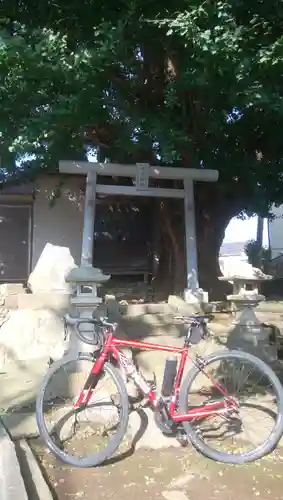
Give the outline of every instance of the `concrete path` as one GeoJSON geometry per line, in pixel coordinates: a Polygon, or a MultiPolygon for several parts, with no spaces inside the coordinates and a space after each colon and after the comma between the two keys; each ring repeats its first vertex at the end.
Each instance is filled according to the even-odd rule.
{"type": "Polygon", "coordinates": [[[213,462],[206,459],[192,449],[138,450],[127,458],[117,454],[115,459],[101,467],[89,469],[76,469],[64,466],[43,448],[39,446],[36,452],[47,475],[57,498],[61,500],[109,500],[193,500],[198,499],[221,500],[282,500],[282,457],[277,451],[263,460],[241,466],[229,466],[213,462]]]}
{"type": "Polygon", "coordinates": [[[23,440],[14,443],[11,439],[0,419],[0,500],[53,500],[53,497],[47,484],[43,476],[37,461],[27,442],[23,440]]]}
{"type": "Polygon", "coordinates": [[[43,476],[37,461],[31,449],[28,444],[25,440],[20,440],[16,446],[20,463],[22,474],[23,475],[29,500],[53,500],[53,496],[43,476]]]}
{"type": "Polygon", "coordinates": [[[0,492],[0,500],[13,500],[17,499],[22,500],[28,500],[28,498],[24,482],[22,476],[16,452],[14,444],[7,433],[1,422],[0,423],[0,485],[1,483],[0,492]]]}

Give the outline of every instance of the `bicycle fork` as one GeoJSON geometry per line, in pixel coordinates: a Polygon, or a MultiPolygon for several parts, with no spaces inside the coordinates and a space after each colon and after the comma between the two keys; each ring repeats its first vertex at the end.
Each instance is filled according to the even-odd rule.
{"type": "Polygon", "coordinates": [[[99,358],[96,359],[82,390],[77,400],[75,401],[74,406],[76,408],[83,404],[83,405],[87,405],[91,398],[94,390],[101,376],[102,372],[102,368],[106,360],[107,356],[107,352],[102,352],[99,358]]]}
{"type": "Polygon", "coordinates": [[[87,405],[89,402],[92,396],[94,390],[100,378],[100,373],[97,374],[92,372],[88,375],[88,377],[81,392],[77,399],[74,403],[74,407],[77,408],[81,406],[82,405],[87,405]]]}

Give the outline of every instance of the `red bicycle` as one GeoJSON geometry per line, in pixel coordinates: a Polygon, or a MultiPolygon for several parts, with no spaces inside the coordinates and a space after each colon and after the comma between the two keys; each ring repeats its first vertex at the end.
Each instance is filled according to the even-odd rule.
{"type": "Polygon", "coordinates": [[[181,317],[187,328],[183,347],[178,347],[121,339],[114,336],[117,324],[109,322],[108,318],[92,319],[74,318],[66,315],[66,323],[74,327],[78,338],[85,344],[95,346],[90,353],[69,354],[51,365],[39,389],[36,402],[37,421],[40,435],[54,455],[67,464],[77,467],[91,467],[99,465],[111,457],[121,444],[127,441],[130,406],[126,383],[131,378],[142,395],[154,411],[156,425],[167,435],[185,436],[201,453],[214,460],[235,464],[256,460],[275,448],[283,433],[283,390],[278,377],[268,365],[256,357],[245,352],[224,350],[204,357],[198,355],[189,357],[189,347],[200,342],[208,333],[208,316],[181,317]],[[161,391],[156,392],[156,381],[147,381],[133,362],[121,349],[164,351],[181,357],[178,365],[176,356],[170,356],[166,361],[161,391]],[[229,446],[224,452],[218,449],[229,438],[229,446]],[[190,369],[183,379],[188,358],[191,364],[190,369]],[[85,453],[88,444],[92,446],[91,453],[85,453]],[[267,431],[267,423],[271,423],[271,430],[267,431]],[[246,452],[242,449],[245,445],[249,446],[246,452]],[[251,425],[251,431],[247,431],[247,425],[251,425]],[[101,392],[100,383],[105,384],[101,392]],[[265,417],[260,420],[261,413],[265,417]]]}

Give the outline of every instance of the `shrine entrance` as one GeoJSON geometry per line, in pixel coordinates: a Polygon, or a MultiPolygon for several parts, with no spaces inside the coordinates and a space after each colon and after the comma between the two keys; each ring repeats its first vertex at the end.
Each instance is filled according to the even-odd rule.
{"type": "Polygon", "coordinates": [[[132,165],[127,165],[108,163],[91,162],[59,161],[59,171],[63,174],[71,174],[86,175],[86,184],[81,267],[92,266],[94,261],[95,235],[95,222],[97,215],[97,201],[101,197],[111,196],[159,198],[179,198],[183,200],[185,220],[185,245],[187,270],[186,277],[186,289],[194,295],[199,289],[197,258],[197,247],[195,227],[194,182],[215,182],[218,178],[217,170],[153,166],[143,163],[132,165]],[[167,180],[175,180],[176,187],[163,187],[167,180]],[[122,185],[117,184],[117,177],[124,177],[126,182],[122,185]]]}
{"type": "Polygon", "coordinates": [[[152,273],[152,267],[153,251],[152,247],[153,237],[153,219],[150,214],[155,210],[151,198],[136,198],[119,196],[114,198],[108,196],[104,198],[97,198],[94,231],[93,266],[101,269],[106,274],[111,274],[112,277],[117,277],[136,278],[148,283],[149,277],[152,273]]]}

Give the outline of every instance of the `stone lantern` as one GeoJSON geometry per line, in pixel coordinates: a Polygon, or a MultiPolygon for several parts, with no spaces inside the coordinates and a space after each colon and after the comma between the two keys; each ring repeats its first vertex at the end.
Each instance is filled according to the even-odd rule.
{"type": "MultiPolygon", "coordinates": [[[[72,310],[71,314],[85,318],[92,318],[94,314],[98,316],[105,316],[105,309],[101,299],[97,294],[97,288],[109,280],[110,275],[105,275],[99,268],[95,268],[91,266],[83,265],[73,269],[66,275],[66,282],[72,284],[74,291],[70,301],[72,310]]],[[[77,350],[80,343],[74,336],[71,339],[71,344],[70,349],[75,348],[77,350]]],[[[94,329],[93,325],[88,325],[87,324],[81,325],[81,329],[85,332],[90,332],[94,329]]]]}

